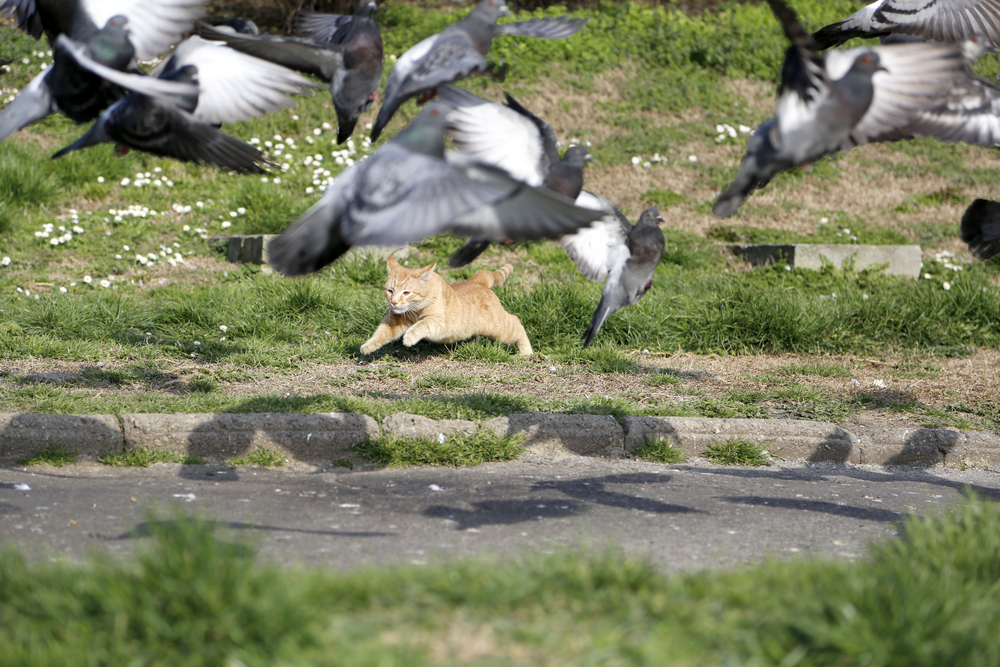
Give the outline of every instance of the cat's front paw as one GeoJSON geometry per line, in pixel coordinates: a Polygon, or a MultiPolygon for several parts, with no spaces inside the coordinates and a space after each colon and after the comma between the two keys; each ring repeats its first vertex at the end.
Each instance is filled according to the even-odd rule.
{"type": "Polygon", "coordinates": [[[381,346],[376,344],[371,340],[369,340],[360,347],[361,354],[367,355],[377,350],[381,346]]]}
{"type": "Polygon", "coordinates": [[[422,339],[422,335],[412,333],[412,330],[406,333],[403,337],[403,344],[408,347],[413,346],[422,339]]]}

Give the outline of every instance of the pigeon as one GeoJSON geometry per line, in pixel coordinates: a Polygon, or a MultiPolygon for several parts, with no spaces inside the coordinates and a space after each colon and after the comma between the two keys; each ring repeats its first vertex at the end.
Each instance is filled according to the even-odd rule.
{"type": "Polygon", "coordinates": [[[111,18],[102,29],[92,32],[85,40],[77,42],[64,35],[53,46],[53,63],[33,79],[15,99],[0,112],[0,142],[14,132],[57,112],[62,113],[77,123],[91,122],[105,109],[126,94],[121,88],[99,76],[80,67],[69,50],[83,53],[89,58],[110,69],[140,73],[135,56],[135,51],[129,38],[129,25],[126,17],[118,15],[111,18]]]}
{"type": "Polygon", "coordinates": [[[899,36],[909,36],[946,43],[957,43],[977,34],[983,34],[993,49],[1000,45],[1000,2],[996,0],[877,0],[844,20],[824,27],[812,35],[819,49],[837,46],[855,37],[868,38],[880,37],[884,43],[898,42],[899,36]]]}
{"type": "Polygon", "coordinates": [[[356,245],[390,245],[417,242],[431,235],[447,232],[496,240],[557,238],[596,221],[602,212],[576,207],[570,199],[542,188],[532,187],[510,176],[507,172],[454,151],[445,152],[446,116],[451,107],[441,101],[429,104],[403,131],[364,160],[348,168],[329,186],[319,201],[269,245],[268,254],[270,265],[287,277],[317,271],[356,245]]]}
{"type": "Polygon", "coordinates": [[[404,53],[397,61],[388,79],[383,102],[371,133],[371,140],[375,142],[398,108],[408,99],[424,95],[426,99],[432,98],[438,86],[464,78],[476,73],[489,74],[502,79],[504,71],[494,72],[485,58],[495,36],[512,35],[550,39],[564,39],[581,30],[588,19],[541,18],[501,25],[495,24],[499,17],[511,14],[504,0],[481,0],[469,14],[440,32],[422,40],[404,53]]]}
{"type": "MultiPolygon", "coordinates": [[[[439,88],[439,98],[455,107],[448,117],[448,133],[457,148],[474,159],[496,166],[532,186],[542,186],[575,200],[583,187],[583,167],[594,158],[584,146],[570,146],[560,159],[555,134],[549,125],[526,109],[511,96],[505,92],[506,105],[490,102],[451,84],[445,84],[439,88]]],[[[490,245],[489,239],[471,238],[449,258],[449,265],[454,268],[469,264],[490,245]]]]}
{"type": "MultiPolygon", "coordinates": [[[[268,173],[259,165],[266,160],[257,149],[207,123],[196,121],[190,112],[198,105],[198,93],[167,101],[139,93],[131,93],[102,113],[95,124],[78,140],[54,154],[53,160],[72,151],[99,144],[112,142],[118,145],[118,154],[123,155],[133,148],[156,155],[174,158],[183,161],[210,163],[241,173],[268,173]]],[[[186,65],[157,79],[190,84],[197,92],[197,66],[186,65]]]]}
{"type": "Polygon", "coordinates": [[[20,28],[38,40],[44,32],[53,46],[58,35],[65,34],[76,41],[84,41],[116,15],[126,15],[130,28],[130,36],[138,59],[144,61],[151,60],[179,41],[205,13],[204,6],[208,0],[159,0],[143,2],[139,0],[0,0],[0,14],[9,15],[14,14],[20,28]]]}
{"type": "Polygon", "coordinates": [[[1000,253],[1000,203],[984,199],[976,199],[967,209],[962,218],[960,226],[960,239],[967,244],[970,252],[975,258],[984,260],[1000,253]]]}
{"type": "Polygon", "coordinates": [[[780,172],[868,142],[900,140],[914,136],[912,125],[918,118],[918,113],[939,104],[939,98],[952,88],[956,77],[966,77],[967,66],[961,46],[926,42],[897,44],[869,48],[865,47],[819,54],[817,44],[799,23],[793,11],[780,0],[768,0],[792,45],[786,52],[775,115],[760,126],[749,139],[746,154],[737,177],[719,196],[711,211],[718,217],[728,217],[734,214],[753,190],[763,187],[780,172]]]}
{"type": "Polygon", "coordinates": [[[589,346],[609,316],[624,306],[635,304],[652,287],[652,277],[665,249],[665,238],[658,224],[664,222],[656,208],[647,208],[634,226],[607,200],[584,191],[576,201],[578,206],[585,206],[608,212],[600,222],[557,240],[557,244],[564,248],[586,278],[597,281],[606,279],[601,299],[589,326],[583,336],[583,348],[589,346]]]}
{"type": "Polygon", "coordinates": [[[157,77],[140,76],[116,71],[92,60],[84,50],[63,35],[57,38],[57,44],[72,56],[81,67],[133,91],[102,114],[95,125],[83,137],[55,154],[54,158],[84,147],[112,141],[119,145],[186,161],[206,162],[239,172],[264,173],[259,163],[266,161],[258,150],[216,129],[213,124],[246,120],[294,103],[286,94],[308,92],[314,85],[302,76],[281,66],[248,56],[195,36],[178,45],[157,77]],[[173,86],[183,84],[185,89],[165,98],[156,91],[166,84],[173,86]]]}
{"type": "Polygon", "coordinates": [[[381,80],[383,65],[383,44],[378,27],[373,18],[376,8],[375,0],[357,0],[355,11],[349,22],[337,15],[309,15],[305,21],[308,29],[313,38],[281,38],[268,35],[254,36],[223,32],[205,25],[199,25],[198,32],[203,37],[224,42],[233,48],[247,54],[316,76],[328,84],[338,121],[338,144],[344,143],[354,131],[359,116],[370,109],[381,80]],[[341,28],[324,31],[323,26],[339,22],[341,28]]]}

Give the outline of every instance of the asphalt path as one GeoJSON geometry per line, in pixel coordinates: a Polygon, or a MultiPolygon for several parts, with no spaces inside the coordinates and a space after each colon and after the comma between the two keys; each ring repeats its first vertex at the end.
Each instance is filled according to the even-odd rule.
{"type": "Polygon", "coordinates": [[[83,560],[88,552],[127,555],[149,540],[151,520],[170,526],[180,512],[214,523],[225,540],[248,540],[262,557],[287,564],[343,569],[403,563],[423,564],[482,554],[513,557],[568,548],[601,550],[610,547],[647,558],[667,571],[728,567],[774,555],[781,558],[820,557],[856,559],[863,556],[867,543],[895,534],[903,517],[953,507],[971,489],[994,501],[1000,500],[1000,474],[994,472],[782,462],[765,468],[722,467],[698,460],[679,465],[571,456],[557,459],[527,454],[517,461],[461,469],[428,467],[401,469],[327,470],[301,465],[285,469],[234,468],[221,465],[187,466],[161,463],[145,469],[116,469],[96,464],[0,470],[0,546],[13,545],[29,559],[83,560]]]}

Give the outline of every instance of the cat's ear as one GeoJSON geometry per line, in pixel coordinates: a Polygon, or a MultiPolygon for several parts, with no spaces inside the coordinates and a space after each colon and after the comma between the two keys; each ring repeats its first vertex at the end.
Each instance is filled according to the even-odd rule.
{"type": "Polygon", "coordinates": [[[426,281],[430,279],[430,275],[434,272],[436,266],[436,262],[423,268],[419,269],[419,276],[422,280],[426,281]]]}
{"type": "Polygon", "coordinates": [[[401,268],[399,263],[394,257],[390,255],[387,259],[387,266],[390,271],[401,268]]]}

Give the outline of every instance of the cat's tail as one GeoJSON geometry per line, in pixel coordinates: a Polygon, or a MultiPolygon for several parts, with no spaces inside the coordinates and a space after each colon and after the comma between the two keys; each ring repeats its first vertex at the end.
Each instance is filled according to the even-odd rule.
{"type": "Polygon", "coordinates": [[[498,270],[494,271],[481,270],[476,272],[469,282],[476,282],[488,288],[498,287],[503,284],[513,271],[513,266],[510,264],[506,264],[498,270]]]}

